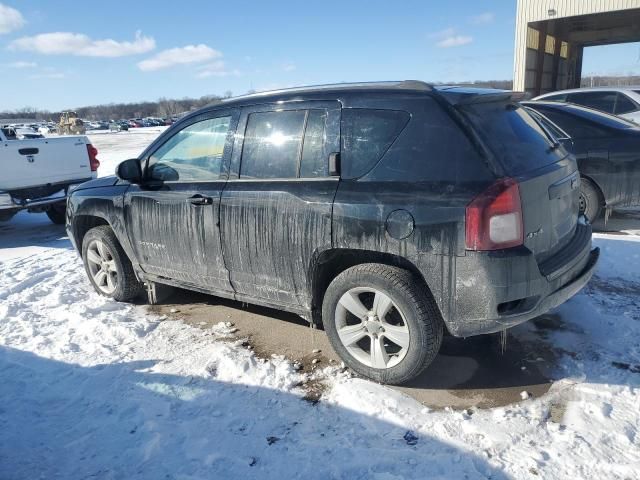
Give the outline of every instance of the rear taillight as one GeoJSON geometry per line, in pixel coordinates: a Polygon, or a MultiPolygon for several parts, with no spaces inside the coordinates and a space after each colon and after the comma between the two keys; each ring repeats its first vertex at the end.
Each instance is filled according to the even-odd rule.
{"type": "Polygon", "coordinates": [[[523,218],[518,183],[509,177],[497,181],[486,190],[477,196],[466,208],[466,249],[480,251],[494,250],[523,245],[523,218]]]}
{"type": "Polygon", "coordinates": [[[98,151],[93,145],[89,144],[87,144],[87,149],[89,157],[90,163],[90,167],[92,172],[96,172],[97,171],[100,164],[99,160],[97,158],[98,151]]]}

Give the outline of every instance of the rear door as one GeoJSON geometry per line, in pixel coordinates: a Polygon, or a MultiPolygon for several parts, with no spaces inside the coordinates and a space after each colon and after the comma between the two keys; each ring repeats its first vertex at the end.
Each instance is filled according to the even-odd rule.
{"type": "Polygon", "coordinates": [[[239,124],[232,160],[231,173],[221,199],[221,228],[225,263],[238,298],[259,298],[266,302],[279,305],[310,306],[307,272],[314,256],[331,246],[331,217],[332,205],[339,179],[328,175],[329,154],[339,152],[340,105],[336,102],[302,102],[291,105],[261,105],[243,109],[239,124]]]}
{"type": "Polygon", "coordinates": [[[506,175],[518,180],[523,212],[524,232],[524,243],[536,256],[537,260],[541,262],[550,257],[571,241],[576,230],[579,208],[579,187],[580,179],[575,159],[543,129],[523,107],[510,103],[497,101],[467,105],[461,108],[473,122],[483,139],[501,163],[506,175]]]}
{"type": "Polygon", "coordinates": [[[159,146],[148,158],[144,185],[131,185],[125,196],[125,211],[127,230],[137,259],[145,272],[211,291],[231,291],[227,272],[224,264],[220,242],[219,219],[220,196],[228,174],[228,165],[233,145],[233,136],[239,115],[238,110],[226,110],[206,113],[192,119],[159,146]]]}

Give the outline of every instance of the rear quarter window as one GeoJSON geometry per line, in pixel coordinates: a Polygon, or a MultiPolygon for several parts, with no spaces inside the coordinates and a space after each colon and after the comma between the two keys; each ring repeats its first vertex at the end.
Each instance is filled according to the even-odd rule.
{"type": "Polygon", "coordinates": [[[523,108],[515,104],[500,102],[490,102],[467,105],[461,108],[475,126],[483,140],[493,153],[500,161],[508,175],[517,175],[543,167],[556,162],[563,157],[562,150],[550,148],[553,144],[547,134],[533,117],[523,108]]]}
{"type": "Polygon", "coordinates": [[[404,111],[352,108],[342,110],[341,133],[342,142],[341,157],[342,177],[347,179],[360,177],[369,171],[380,159],[393,143],[408,123],[410,118],[410,114],[404,111]]]}

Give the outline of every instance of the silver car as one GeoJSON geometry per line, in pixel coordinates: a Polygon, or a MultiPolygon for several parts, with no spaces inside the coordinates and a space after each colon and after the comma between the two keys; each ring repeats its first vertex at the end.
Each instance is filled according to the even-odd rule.
{"type": "Polygon", "coordinates": [[[598,87],[563,90],[541,95],[532,100],[540,100],[567,102],[592,108],[612,114],[616,115],[636,123],[640,123],[640,86],[624,86],[622,87],[598,87]]]}

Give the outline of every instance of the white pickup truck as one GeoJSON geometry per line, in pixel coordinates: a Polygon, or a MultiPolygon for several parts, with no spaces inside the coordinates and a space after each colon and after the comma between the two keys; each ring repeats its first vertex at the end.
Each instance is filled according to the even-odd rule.
{"type": "Polygon", "coordinates": [[[8,221],[20,210],[27,209],[31,212],[46,212],[52,222],[61,224],[65,222],[66,197],[70,186],[96,178],[99,162],[96,157],[97,151],[86,136],[68,136],[26,139],[18,139],[13,128],[0,128],[0,194],[0,221],[8,221]]]}

